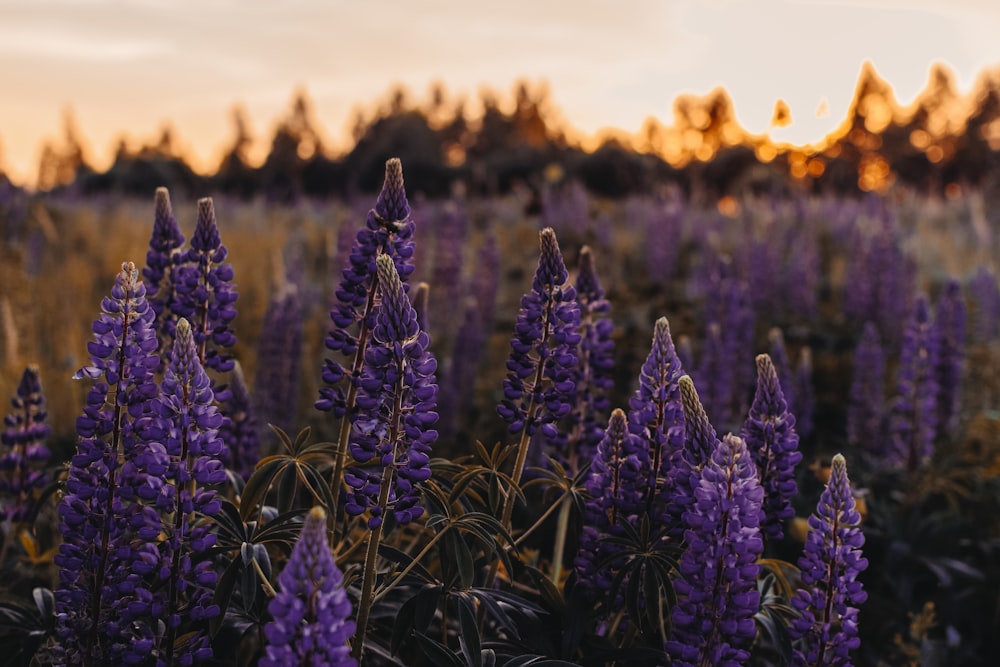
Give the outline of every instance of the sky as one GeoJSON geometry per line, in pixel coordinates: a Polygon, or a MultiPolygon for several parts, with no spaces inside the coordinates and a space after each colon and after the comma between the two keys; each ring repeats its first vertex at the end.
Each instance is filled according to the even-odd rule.
{"type": "Polygon", "coordinates": [[[681,93],[706,94],[720,85],[730,91],[739,121],[750,131],[798,144],[818,141],[845,117],[861,66],[867,59],[894,88],[899,102],[910,102],[926,83],[931,64],[942,61],[954,71],[960,92],[969,92],[982,69],[1000,67],[1000,3],[995,0],[531,0],[364,0],[0,0],[0,167],[20,183],[34,179],[42,140],[60,138],[66,109],[71,109],[93,164],[106,167],[122,133],[138,141],[152,141],[168,121],[198,168],[213,167],[232,136],[231,110],[238,103],[246,110],[255,136],[266,141],[297,90],[306,89],[314,105],[317,120],[335,144],[343,143],[355,108],[382,100],[393,84],[402,84],[422,99],[433,82],[442,82],[450,93],[474,97],[485,87],[506,94],[518,79],[547,84],[553,103],[572,126],[589,135],[609,126],[637,133],[648,116],[672,124],[672,100],[681,93]],[[785,128],[768,128],[777,99],[787,101],[793,122],[785,128]]]}

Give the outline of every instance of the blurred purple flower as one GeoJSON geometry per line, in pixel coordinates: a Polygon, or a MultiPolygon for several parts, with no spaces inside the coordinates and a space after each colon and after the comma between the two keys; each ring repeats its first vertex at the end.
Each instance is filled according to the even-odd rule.
{"type": "Polygon", "coordinates": [[[882,425],[884,416],[885,390],[884,378],[886,362],[878,331],[873,323],[867,322],[854,354],[853,375],[849,398],[847,420],[848,443],[870,454],[875,458],[884,458],[887,454],[883,441],[882,425]]]}
{"type": "Polygon", "coordinates": [[[955,280],[949,280],[936,308],[935,324],[939,345],[937,380],[939,388],[938,403],[939,408],[938,421],[938,430],[940,435],[949,435],[954,431],[959,415],[965,355],[966,315],[966,307],[960,284],[955,280]]]}
{"type": "Polygon", "coordinates": [[[939,351],[937,333],[930,317],[930,310],[926,297],[920,296],[917,301],[904,330],[898,370],[896,396],[890,415],[891,449],[888,464],[904,467],[911,473],[915,471],[933,455],[938,415],[938,399],[939,389],[935,372],[939,351]]]}
{"type": "Polygon", "coordinates": [[[813,370],[811,349],[807,346],[801,348],[792,380],[792,393],[795,398],[795,412],[797,431],[802,438],[807,438],[811,436],[813,431],[813,421],[815,410],[815,390],[813,382],[813,370]]]}
{"type": "Polygon", "coordinates": [[[344,587],[343,577],[331,553],[326,534],[326,515],[322,508],[314,507],[306,518],[291,556],[278,578],[279,590],[268,606],[272,619],[263,629],[268,642],[259,667],[309,667],[316,665],[331,667],[355,667],[356,661],[351,657],[347,642],[355,631],[355,623],[350,619],[352,608],[344,587]]]}
{"type": "Polygon", "coordinates": [[[1000,327],[1000,288],[997,283],[997,278],[991,270],[985,267],[980,267],[969,281],[968,286],[968,291],[974,305],[972,335],[974,340],[981,343],[991,341],[996,338],[1000,327]]]}
{"type": "Polygon", "coordinates": [[[844,457],[838,454],[833,457],[831,474],[826,488],[820,498],[816,512],[808,518],[810,528],[799,564],[802,586],[790,602],[801,615],[792,621],[788,634],[798,642],[793,661],[793,665],[828,666],[851,666],[850,652],[860,645],[858,637],[858,608],[867,598],[857,577],[869,565],[862,555],[864,535],[860,529],[861,518],[852,495],[844,457]]]}
{"type": "Polygon", "coordinates": [[[278,287],[268,303],[257,345],[257,368],[254,379],[252,396],[255,416],[265,424],[272,424],[287,432],[294,428],[298,404],[301,369],[301,356],[303,340],[303,309],[298,286],[293,282],[287,280],[278,287]]]}
{"type": "MultiPolygon", "coordinates": [[[[14,396],[11,401],[12,412],[4,417],[4,429],[2,435],[3,450],[0,456],[0,519],[14,524],[26,521],[33,512],[33,492],[46,484],[48,479],[43,469],[52,455],[45,444],[51,430],[47,422],[48,413],[37,366],[31,365],[24,370],[14,396]]],[[[7,539],[12,539],[15,531],[7,531],[7,539]]]]}

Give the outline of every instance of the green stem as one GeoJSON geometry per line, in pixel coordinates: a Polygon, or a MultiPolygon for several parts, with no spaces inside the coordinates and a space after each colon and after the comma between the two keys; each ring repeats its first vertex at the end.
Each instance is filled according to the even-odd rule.
{"type": "Polygon", "coordinates": [[[417,564],[443,536],[451,528],[449,526],[434,536],[424,547],[420,552],[392,581],[385,585],[373,599],[372,605],[380,600],[402,581],[405,576],[411,572],[417,564]]]}
{"type": "Polygon", "coordinates": [[[345,414],[341,419],[337,451],[331,479],[332,506],[328,510],[328,528],[331,538],[331,544],[336,544],[339,538],[338,530],[341,523],[338,515],[340,492],[345,475],[348,447],[352,426],[350,417],[356,404],[358,389],[355,379],[360,376],[369,337],[367,321],[374,308],[378,282],[377,275],[373,274],[372,279],[358,337],[358,342],[352,366],[346,398],[345,414]]]}
{"type": "Polygon", "coordinates": [[[552,559],[553,561],[551,576],[552,582],[558,586],[562,577],[564,553],[569,521],[572,504],[567,493],[559,504],[560,510],[557,525],[553,555],[552,559]]]}
{"type": "Polygon", "coordinates": [[[395,470],[395,450],[399,443],[401,429],[402,405],[404,385],[404,360],[396,359],[396,373],[397,379],[394,389],[393,406],[389,422],[388,442],[393,454],[393,462],[384,467],[377,505],[382,511],[381,520],[370,535],[366,555],[362,586],[362,595],[359,603],[356,624],[356,633],[352,649],[352,656],[360,663],[363,652],[368,621],[373,602],[374,584],[378,551],[383,532],[395,470]]]}

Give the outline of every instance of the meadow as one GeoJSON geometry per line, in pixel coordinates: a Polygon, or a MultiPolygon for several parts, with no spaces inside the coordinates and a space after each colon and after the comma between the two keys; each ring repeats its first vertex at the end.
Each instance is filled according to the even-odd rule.
{"type": "Polygon", "coordinates": [[[287,207],[225,198],[171,201],[165,190],[145,200],[11,195],[0,207],[0,395],[12,397],[0,461],[4,518],[0,626],[2,664],[411,665],[980,665],[1000,648],[1000,426],[998,245],[995,197],[972,190],[942,199],[900,187],[883,196],[752,195],[694,204],[673,188],[614,200],[598,198],[570,180],[546,183],[537,213],[530,193],[430,200],[404,189],[405,164],[390,160],[381,192],[344,201],[303,200],[287,207]]]}

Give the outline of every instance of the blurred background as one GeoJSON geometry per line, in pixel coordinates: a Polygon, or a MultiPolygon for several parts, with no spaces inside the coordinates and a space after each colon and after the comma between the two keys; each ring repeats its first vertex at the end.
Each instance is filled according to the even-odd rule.
{"type": "Polygon", "coordinates": [[[399,155],[407,166],[408,186],[431,197],[449,194],[456,182],[476,193],[497,194],[569,174],[594,192],[614,196],[649,190],[668,176],[697,196],[721,196],[773,178],[810,190],[884,191],[895,183],[956,195],[960,188],[981,185],[1000,150],[1000,40],[1000,6],[987,0],[756,0],[630,0],[618,3],[513,0],[503,3],[293,1],[279,4],[258,0],[1,0],[0,10],[0,172],[16,185],[47,191],[71,185],[80,192],[148,195],[157,184],[185,193],[218,193],[283,200],[340,195],[377,188],[386,156],[399,155]]]}

